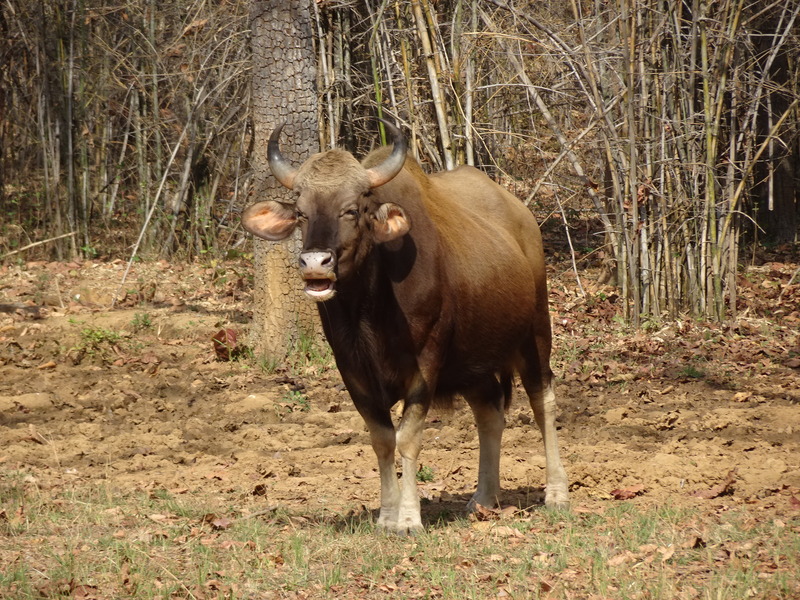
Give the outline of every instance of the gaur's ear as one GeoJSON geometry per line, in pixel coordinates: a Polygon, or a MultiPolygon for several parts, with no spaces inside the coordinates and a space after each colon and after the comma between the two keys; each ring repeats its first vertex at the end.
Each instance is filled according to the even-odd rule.
{"type": "Polygon", "coordinates": [[[263,201],[249,206],[243,213],[241,219],[242,224],[245,229],[256,236],[271,241],[279,241],[288,237],[295,228],[297,221],[296,214],[293,206],[275,201],[263,201]]]}
{"type": "Polygon", "coordinates": [[[386,242],[397,239],[405,235],[410,230],[410,221],[405,212],[400,206],[392,203],[383,203],[378,209],[373,216],[374,224],[373,229],[375,240],[379,243],[386,242]]]}

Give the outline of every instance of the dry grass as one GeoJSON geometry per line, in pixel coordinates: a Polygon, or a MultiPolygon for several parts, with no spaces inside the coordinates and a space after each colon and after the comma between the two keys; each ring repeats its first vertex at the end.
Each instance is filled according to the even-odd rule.
{"type": "Polygon", "coordinates": [[[47,491],[22,472],[0,474],[0,536],[0,598],[398,598],[797,598],[800,591],[795,565],[800,564],[800,514],[790,492],[779,494],[755,509],[727,505],[724,499],[681,508],[625,502],[581,505],[568,515],[534,508],[506,516],[487,514],[487,520],[467,519],[427,505],[428,531],[414,538],[390,537],[375,529],[368,511],[348,514],[284,512],[274,507],[241,509],[229,496],[191,495],[158,490],[131,492],[88,481],[47,491]]]}

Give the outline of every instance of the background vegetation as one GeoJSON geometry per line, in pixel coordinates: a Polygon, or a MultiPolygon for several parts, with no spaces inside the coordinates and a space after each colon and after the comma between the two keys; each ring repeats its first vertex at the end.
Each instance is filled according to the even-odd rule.
{"type": "MultiPolygon", "coordinates": [[[[495,0],[401,1],[363,2],[331,0],[314,3],[320,147],[343,146],[361,155],[376,144],[375,116],[387,116],[404,125],[414,152],[428,169],[441,169],[468,162],[487,170],[533,208],[540,220],[562,220],[575,263],[603,265],[603,280],[619,285],[627,318],[637,324],[643,316],[689,312],[719,319],[736,311],[736,269],[743,260],[742,244],[795,242],[798,230],[798,97],[799,11],[796,0],[729,0],[675,3],[663,0],[551,3],[495,0]]],[[[3,219],[0,256],[51,239],[26,251],[53,258],[105,255],[189,256],[240,248],[247,242],[237,223],[251,183],[252,129],[248,114],[250,86],[248,3],[244,0],[182,2],[135,0],[110,5],[91,0],[8,1],[0,10],[0,170],[3,219]]]]}

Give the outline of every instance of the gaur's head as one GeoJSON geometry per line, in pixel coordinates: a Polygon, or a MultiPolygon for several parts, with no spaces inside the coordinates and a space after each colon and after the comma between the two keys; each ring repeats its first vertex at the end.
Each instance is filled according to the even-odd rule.
{"type": "Polygon", "coordinates": [[[268,159],[273,174],[282,185],[297,192],[299,197],[294,205],[272,200],[259,202],[247,207],[242,216],[242,224],[246,230],[261,238],[273,241],[286,239],[299,225],[302,235],[302,249],[299,261],[300,273],[305,282],[305,291],[313,300],[326,301],[335,295],[337,281],[344,281],[354,273],[374,245],[400,238],[408,232],[410,224],[407,215],[400,206],[389,202],[379,202],[372,196],[372,190],[389,182],[402,170],[406,156],[406,142],[398,128],[383,120],[393,139],[393,151],[382,163],[366,169],[348,152],[336,149],[312,155],[300,168],[294,169],[279,151],[279,139],[283,125],[276,127],[269,140],[268,159]]]}

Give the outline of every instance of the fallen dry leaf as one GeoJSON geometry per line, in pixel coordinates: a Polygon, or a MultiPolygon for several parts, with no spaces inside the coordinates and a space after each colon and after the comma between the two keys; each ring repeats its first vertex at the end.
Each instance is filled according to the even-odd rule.
{"type": "Polygon", "coordinates": [[[525,536],[521,531],[515,528],[507,526],[498,526],[493,529],[494,535],[498,537],[517,538],[524,538],[525,536]]]}
{"type": "Polygon", "coordinates": [[[219,518],[215,519],[210,522],[211,527],[216,530],[225,530],[231,527],[233,522],[230,518],[224,517],[219,518]]]}
{"type": "Polygon", "coordinates": [[[99,589],[95,586],[82,584],[78,584],[71,588],[71,598],[87,600],[95,598],[100,598],[99,589]]]}
{"type": "Polygon", "coordinates": [[[218,360],[223,361],[229,361],[234,357],[237,347],[237,334],[235,330],[228,328],[219,330],[212,338],[213,346],[218,360]]]}
{"type": "Polygon", "coordinates": [[[182,37],[195,34],[202,30],[208,22],[207,18],[202,19],[197,19],[185,27],[180,37],[182,37]]]}
{"type": "Polygon", "coordinates": [[[641,485],[632,486],[628,488],[622,489],[615,489],[610,492],[613,498],[619,500],[628,500],[633,498],[645,492],[646,489],[645,486],[640,484],[641,485]]]}
{"type": "Polygon", "coordinates": [[[151,514],[147,516],[149,517],[148,518],[153,521],[159,523],[169,520],[169,518],[167,515],[159,514],[151,514]]]}
{"type": "Polygon", "coordinates": [[[488,507],[475,503],[474,512],[471,513],[470,518],[479,521],[488,521],[499,520],[512,517],[520,510],[516,507],[511,505],[501,508],[488,507]]]}
{"type": "Polygon", "coordinates": [[[488,556],[486,560],[487,560],[491,562],[505,562],[507,557],[505,555],[497,554],[492,554],[488,556]]]}
{"type": "Polygon", "coordinates": [[[500,509],[500,519],[510,518],[517,514],[519,510],[516,506],[510,505],[500,509]]]}
{"type": "Polygon", "coordinates": [[[696,497],[703,499],[714,499],[720,496],[732,493],[733,485],[736,480],[736,469],[729,471],[724,481],[706,490],[698,490],[690,495],[696,497]]]}
{"type": "Polygon", "coordinates": [[[474,510],[470,516],[476,520],[481,521],[487,521],[497,519],[499,515],[499,511],[496,509],[490,508],[477,503],[474,506],[474,510]]]}
{"type": "Polygon", "coordinates": [[[47,440],[42,434],[37,431],[33,424],[29,425],[28,435],[24,439],[28,441],[32,441],[39,444],[43,445],[47,445],[47,440]]]}
{"type": "Polygon", "coordinates": [[[611,558],[607,561],[608,566],[620,566],[628,562],[630,562],[636,559],[635,555],[631,551],[626,551],[611,558]]]}
{"type": "Polygon", "coordinates": [[[688,549],[696,549],[705,548],[707,545],[704,539],[698,536],[691,536],[686,542],[682,544],[682,547],[688,549]]]}
{"type": "Polygon", "coordinates": [[[675,552],[675,546],[670,546],[668,547],[662,547],[658,548],[658,551],[661,555],[661,561],[665,562],[672,558],[675,552]]]}

